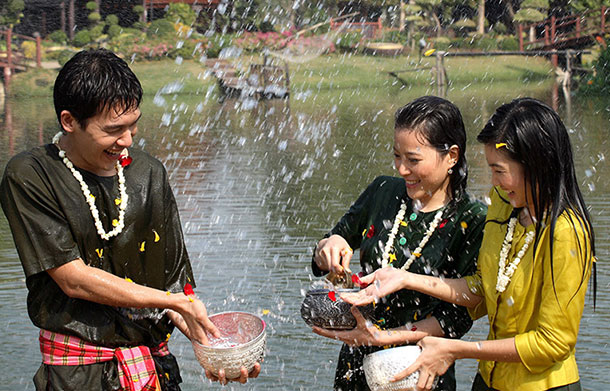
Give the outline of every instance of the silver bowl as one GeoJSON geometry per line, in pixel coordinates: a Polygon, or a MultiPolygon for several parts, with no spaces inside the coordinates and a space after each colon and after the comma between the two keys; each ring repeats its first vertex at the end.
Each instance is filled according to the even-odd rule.
{"type": "Polygon", "coordinates": [[[421,347],[414,345],[408,345],[382,350],[366,355],[363,361],[363,367],[367,383],[371,391],[415,391],[419,375],[419,371],[415,372],[402,380],[395,382],[390,382],[389,379],[414,363],[421,353],[421,347]]]}
{"type": "MultiPolygon", "coordinates": [[[[338,289],[334,290],[336,299],[334,302],[329,296],[330,289],[312,289],[307,292],[301,306],[300,312],[303,319],[309,326],[316,326],[321,328],[339,330],[347,330],[355,328],[356,324],[356,320],[350,310],[352,305],[343,301],[339,297],[341,293],[350,293],[357,292],[361,289],[353,288],[355,289],[338,289]]],[[[370,305],[358,307],[365,318],[373,318],[374,307],[371,303],[370,305]]]]}
{"type": "Polygon", "coordinates": [[[210,345],[203,345],[195,341],[192,343],[195,356],[202,367],[217,376],[220,369],[224,369],[226,378],[230,379],[239,377],[241,367],[245,366],[249,373],[256,363],[261,361],[264,356],[266,337],[266,326],[264,321],[256,315],[244,312],[223,312],[209,316],[210,321],[220,330],[221,338],[214,338],[209,336],[210,345]]]}

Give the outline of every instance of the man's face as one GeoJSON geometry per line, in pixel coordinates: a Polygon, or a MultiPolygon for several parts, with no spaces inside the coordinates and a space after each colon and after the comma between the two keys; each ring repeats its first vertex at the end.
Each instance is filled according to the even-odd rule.
{"type": "Polygon", "coordinates": [[[101,176],[110,176],[116,174],[115,164],[124,149],[130,147],[137,130],[137,123],[141,115],[139,108],[125,112],[121,109],[113,108],[104,110],[93,117],[89,118],[84,128],[66,111],[62,112],[62,124],[68,133],[65,148],[68,158],[78,167],[101,176]],[[66,123],[63,121],[66,114],[66,123]]]}

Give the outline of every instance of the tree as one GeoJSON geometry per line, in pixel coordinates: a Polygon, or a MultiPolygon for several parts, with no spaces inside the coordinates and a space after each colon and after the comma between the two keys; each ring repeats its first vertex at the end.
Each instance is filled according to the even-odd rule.
{"type": "Polygon", "coordinates": [[[14,25],[18,24],[23,16],[23,12],[25,5],[23,0],[10,0],[0,5],[0,25],[4,25],[10,28],[14,27],[14,25]]]}
{"type": "MultiPolygon", "coordinates": [[[[547,18],[547,12],[549,7],[548,0],[526,0],[522,3],[521,7],[517,13],[515,14],[514,21],[520,23],[532,23],[543,21],[547,18]]],[[[529,38],[530,42],[535,41],[535,28],[533,24],[531,24],[529,31],[529,38]]]]}
{"type": "Polygon", "coordinates": [[[478,0],[477,17],[477,34],[483,35],[485,32],[485,0],[478,0]]]}

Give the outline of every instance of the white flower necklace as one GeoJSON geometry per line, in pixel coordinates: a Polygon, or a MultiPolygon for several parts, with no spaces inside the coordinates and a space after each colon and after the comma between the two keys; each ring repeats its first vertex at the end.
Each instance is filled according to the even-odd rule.
{"type": "MultiPolygon", "coordinates": [[[[424,236],[415,250],[411,254],[411,255],[407,261],[401,268],[401,270],[407,270],[415,260],[416,258],[420,257],[423,248],[430,238],[440,222],[444,208],[441,208],[436,214],[433,220],[430,224],[424,236]]],[[[391,250],[400,225],[404,218],[406,211],[406,203],[402,202],[399,211],[396,215],[392,229],[389,234],[387,242],[386,242],[382,256],[382,268],[388,266],[389,255],[391,250]]]]}
{"type": "Polygon", "coordinates": [[[127,206],[128,196],[126,192],[125,180],[122,165],[117,161],[115,165],[118,177],[119,189],[120,198],[115,200],[118,208],[118,219],[113,221],[114,229],[109,232],[105,232],[103,225],[99,217],[99,212],[95,204],[95,196],[91,193],[80,172],[75,169],[73,164],[66,155],[65,151],[60,148],[59,144],[59,140],[63,133],[59,131],[53,138],[53,142],[59,150],[59,156],[75,178],[79,183],[83,194],[88,204],[99,236],[104,240],[108,240],[112,237],[116,236],[121,233],[124,227],[125,211],[127,206]]]}
{"type": "Polygon", "coordinates": [[[500,253],[499,266],[496,288],[497,292],[501,293],[504,292],[522,258],[533,240],[535,235],[535,231],[529,231],[526,235],[524,244],[511,263],[507,267],[506,263],[508,256],[508,254],[511,248],[514,232],[517,221],[517,217],[512,217],[509,221],[506,235],[504,239],[500,253]]]}

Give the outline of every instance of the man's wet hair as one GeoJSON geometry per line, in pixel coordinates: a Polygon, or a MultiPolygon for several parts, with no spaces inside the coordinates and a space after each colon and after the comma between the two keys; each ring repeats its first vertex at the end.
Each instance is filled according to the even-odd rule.
{"type": "Polygon", "coordinates": [[[92,49],[78,52],[61,69],[56,79],[53,94],[54,104],[57,117],[60,122],[60,115],[63,110],[68,110],[83,128],[87,126],[87,120],[108,109],[115,109],[120,114],[134,110],[139,107],[142,97],[142,88],[139,81],[126,62],[107,49],[92,49]]]}

